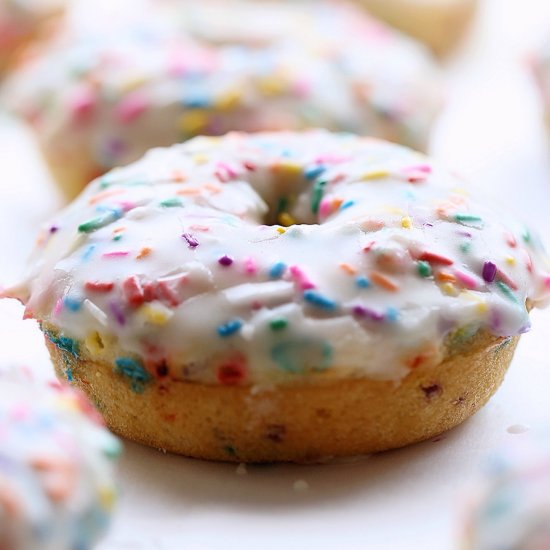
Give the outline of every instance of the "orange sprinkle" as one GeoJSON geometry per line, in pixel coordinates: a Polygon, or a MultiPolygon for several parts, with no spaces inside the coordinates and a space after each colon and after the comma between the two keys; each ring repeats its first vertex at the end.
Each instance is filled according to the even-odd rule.
{"type": "Polygon", "coordinates": [[[181,183],[185,181],[186,181],[187,177],[186,176],[183,172],[179,170],[175,170],[172,174],[172,179],[174,182],[181,183]]]}
{"type": "Polygon", "coordinates": [[[196,195],[200,194],[200,189],[199,189],[195,187],[186,187],[176,191],[177,196],[178,195],[196,195]]]}
{"type": "Polygon", "coordinates": [[[93,205],[105,199],[121,193],[123,192],[123,189],[110,189],[105,191],[104,191],[97,194],[91,197],[88,201],[90,205],[93,205]]]}
{"type": "Polygon", "coordinates": [[[211,183],[208,183],[204,184],[204,188],[205,188],[213,193],[217,193],[221,192],[221,187],[215,184],[211,183]]]}
{"type": "Polygon", "coordinates": [[[126,230],[126,227],[122,226],[123,227],[119,227],[113,230],[113,233],[117,234],[126,230]]]}
{"type": "Polygon", "coordinates": [[[371,271],[370,276],[371,281],[380,286],[386,290],[391,291],[397,291],[400,287],[393,281],[387,277],[383,274],[377,271],[371,271]]]}
{"type": "Polygon", "coordinates": [[[339,266],[342,269],[348,274],[350,275],[354,275],[357,274],[357,269],[347,263],[340,263],[339,266]]]}
{"type": "Polygon", "coordinates": [[[344,199],[336,198],[332,200],[332,206],[334,210],[339,209],[342,204],[344,199]]]}
{"type": "Polygon", "coordinates": [[[152,251],[153,250],[149,247],[143,247],[140,251],[138,255],[135,257],[138,259],[142,259],[148,256],[149,256],[152,251]]]}
{"type": "Polygon", "coordinates": [[[456,282],[456,277],[452,274],[448,272],[442,271],[441,271],[436,274],[436,279],[442,282],[452,282],[452,283],[456,282]]]}

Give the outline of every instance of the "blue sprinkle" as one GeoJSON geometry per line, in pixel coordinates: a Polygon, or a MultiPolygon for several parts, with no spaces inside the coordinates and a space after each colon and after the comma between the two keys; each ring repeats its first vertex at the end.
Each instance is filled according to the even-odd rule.
{"type": "Polygon", "coordinates": [[[393,323],[397,321],[399,317],[399,310],[393,307],[388,307],[385,313],[385,320],[388,322],[393,323]]]}
{"type": "Polygon", "coordinates": [[[87,248],[82,257],[82,261],[86,262],[87,261],[90,259],[96,247],[96,245],[92,244],[87,248]]]}
{"type": "Polygon", "coordinates": [[[237,319],[234,319],[223,325],[220,325],[217,329],[218,334],[222,337],[228,337],[234,334],[240,330],[243,324],[241,320],[237,319]]]}
{"type": "Polygon", "coordinates": [[[280,278],[283,274],[286,269],[286,264],[282,262],[277,262],[277,263],[273,265],[270,269],[269,274],[271,278],[280,278]]]}
{"type": "Polygon", "coordinates": [[[56,336],[55,334],[48,331],[43,331],[49,340],[60,349],[69,353],[75,357],[78,357],[79,351],[79,345],[78,341],[68,337],[62,336],[56,336]]]}
{"type": "Polygon", "coordinates": [[[207,97],[198,95],[194,96],[187,97],[182,100],[182,105],[187,108],[194,109],[199,109],[206,108],[210,107],[211,103],[207,97]]]}
{"type": "Polygon", "coordinates": [[[311,304],[320,308],[328,310],[335,310],[338,304],[334,301],[312,290],[306,290],[303,295],[305,300],[311,304]]]}
{"type": "Polygon", "coordinates": [[[63,300],[64,307],[68,310],[72,312],[77,312],[81,309],[82,305],[82,299],[66,296],[63,300]]]}
{"type": "Polygon", "coordinates": [[[355,203],[355,201],[351,200],[349,200],[345,202],[340,206],[340,210],[346,209],[354,205],[355,203]]]}
{"type": "Polygon", "coordinates": [[[362,276],[358,276],[356,279],[356,285],[360,288],[368,288],[371,286],[371,282],[366,277],[362,276]]]}
{"type": "Polygon", "coordinates": [[[315,179],[323,173],[326,169],[324,166],[320,165],[315,165],[317,166],[312,166],[304,170],[304,174],[307,180],[311,180],[310,181],[315,179]]]}
{"type": "Polygon", "coordinates": [[[142,393],[144,389],[144,385],[151,380],[151,376],[143,367],[139,361],[129,357],[120,357],[115,360],[115,372],[131,379],[131,387],[134,392],[138,393],[142,393]]]}

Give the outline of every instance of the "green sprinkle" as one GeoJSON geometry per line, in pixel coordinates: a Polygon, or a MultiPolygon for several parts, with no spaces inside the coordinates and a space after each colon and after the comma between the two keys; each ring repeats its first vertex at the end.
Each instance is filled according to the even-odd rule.
{"type": "Polygon", "coordinates": [[[279,214],[286,211],[288,204],[288,198],[286,197],[281,197],[278,201],[277,208],[277,212],[275,213],[279,214]]]}
{"type": "Polygon", "coordinates": [[[532,238],[530,231],[526,228],[524,228],[522,234],[522,239],[523,239],[525,243],[530,243],[530,242],[532,238]]]}
{"type": "Polygon", "coordinates": [[[100,229],[118,220],[122,216],[122,212],[118,209],[114,209],[109,211],[103,215],[83,223],[78,226],[78,231],[82,233],[90,233],[100,229]]]}
{"type": "Polygon", "coordinates": [[[321,180],[315,183],[313,187],[312,195],[311,206],[312,213],[317,214],[319,209],[320,204],[324,193],[324,188],[328,182],[321,180]]]}
{"type": "Polygon", "coordinates": [[[518,303],[518,301],[516,297],[509,286],[503,282],[501,281],[496,281],[495,283],[501,292],[511,301],[518,303]]]}
{"type": "Polygon", "coordinates": [[[426,278],[431,276],[432,274],[432,269],[429,263],[425,261],[418,261],[417,266],[417,270],[419,275],[422,277],[426,278]]]}
{"type": "Polygon", "coordinates": [[[280,319],[275,319],[270,321],[270,326],[271,330],[275,331],[279,331],[284,329],[288,326],[288,322],[287,320],[283,318],[278,318],[280,319]]]}
{"type": "Polygon", "coordinates": [[[122,239],[122,235],[119,234],[112,238],[114,239],[111,240],[116,241],[120,241],[122,239]]]}
{"type": "Polygon", "coordinates": [[[471,243],[469,242],[462,242],[459,247],[462,252],[466,253],[470,252],[471,248],[471,243]]]}
{"type": "Polygon", "coordinates": [[[457,214],[454,216],[454,220],[459,223],[464,224],[474,224],[478,225],[483,223],[483,221],[481,217],[475,215],[467,214],[457,214]]]}
{"type": "Polygon", "coordinates": [[[183,206],[182,200],[176,197],[172,198],[161,201],[160,204],[163,207],[169,208],[172,207],[179,207],[183,206]]]}

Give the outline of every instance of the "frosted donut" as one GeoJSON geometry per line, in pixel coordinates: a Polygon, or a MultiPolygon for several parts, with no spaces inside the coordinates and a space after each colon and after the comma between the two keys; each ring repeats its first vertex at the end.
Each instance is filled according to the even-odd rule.
{"type": "Polygon", "coordinates": [[[493,453],[485,466],[485,475],[480,480],[466,514],[465,539],[463,547],[468,550],[542,550],[550,547],[550,440],[547,428],[536,436],[528,434],[518,436],[506,446],[493,453]]]}
{"type": "Polygon", "coordinates": [[[375,16],[426,44],[438,55],[443,55],[451,51],[462,39],[473,19],[477,8],[478,0],[358,0],[375,16]]]}
{"type": "Polygon", "coordinates": [[[4,73],[22,47],[39,36],[43,26],[61,13],[63,4],[62,0],[0,0],[0,74],[4,73]]]}
{"type": "Polygon", "coordinates": [[[384,141],[312,130],[304,133],[231,134],[221,138],[197,138],[171,148],[153,150],[137,163],[111,172],[96,181],[43,231],[28,279],[4,293],[26,303],[26,316],[38,318],[59,376],[71,380],[91,396],[114,431],[143,443],[196,457],[243,461],[297,461],[383,450],[428,438],[458,424],[482,406],[499,385],[512,356],[518,335],[529,328],[527,309],[547,298],[550,291],[544,256],[536,238],[525,229],[501,223],[502,217],[470,198],[458,179],[438,168],[423,155],[384,141]]]}
{"type": "Polygon", "coordinates": [[[226,1],[204,0],[184,9],[181,2],[168,2],[155,12],[121,28],[116,24],[100,29],[70,32],[31,62],[11,84],[13,108],[32,124],[49,166],[68,196],[74,196],[94,177],[116,166],[136,160],[153,146],[171,145],[199,134],[218,135],[231,131],[288,130],[316,127],[365,133],[424,149],[431,124],[441,104],[440,74],[433,60],[423,47],[402,36],[347,3],[315,2],[314,10],[310,4],[237,0],[228,11],[226,1]]]}
{"type": "Polygon", "coordinates": [[[29,549],[56,550],[90,549],[106,530],[116,494],[114,482],[114,463],[120,452],[119,441],[104,428],[98,415],[82,395],[69,388],[55,387],[31,387],[0,380],[0,549],[7,550],[29,549]]]}

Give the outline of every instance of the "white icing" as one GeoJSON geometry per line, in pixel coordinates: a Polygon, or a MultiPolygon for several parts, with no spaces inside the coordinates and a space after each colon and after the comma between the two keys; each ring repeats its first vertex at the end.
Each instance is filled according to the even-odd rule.
{"type": "Polygon", "coordinates": [[[512,336],[529,329],[526,300],[537,306],[550,294],[546,258],[535,237],[503,216],[470,197],[459,181],[416,152],[380,141],[313,130],[305,133],[231,134],[223,138],[198,138],[173,148],[152,150],[142,161],[114,171],[91,184],[83,194],[53,221],[54,232],[45,231],[27,281],[9,293],[26,301],[28,312],[73,339],[84,340],[93,332],[114,336],[122,353],[142,358],[147,366],[164,359],[174,370],[172,376],[215,383],[217,366],[235,357],[247,362],[246,382],[263,383],[318,375],[328,377],[365,376],[383,380],[400,379],[420,362],[440,361],[444,339],[461,327],[483,328],[498,336],[512,336]],[[133,303],[125,285],[136,276],[143,293],[140,303],[133,303]],[[276,223],[276,207],[283,196],[289,203],[278,219],[296,223],[285,229],[276,223]],[[112,283],[108,293],[86,288],[89,283],[112,283]],[[485,262],[492,262],[496,274],[485,276],[485,262]],[[241,324],[230,334],[222,334],[234,320],[241,324]],[[187,372],[180,372],[182,364],[191,365],[187,372]],[[314,200],[319,187],[324,195],[314,200]]]}

